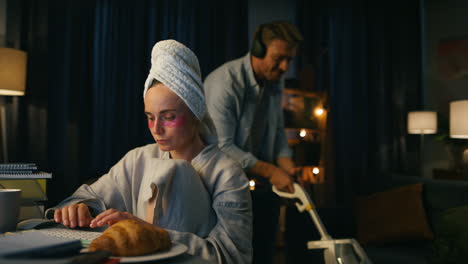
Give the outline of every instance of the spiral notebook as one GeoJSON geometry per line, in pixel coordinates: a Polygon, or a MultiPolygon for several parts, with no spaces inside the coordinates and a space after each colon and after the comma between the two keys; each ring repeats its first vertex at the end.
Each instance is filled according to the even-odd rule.
{"type": "Polygon", "coordinates": [[[52,178],[52,174],[47,172],[40,171],[35,163],[0,163],[0,179],[48,179],[52,178]]]}
{"type": "Polygon", "coordinates": [[[7,173],[1,173],[0,171],[0,179],[51,179],[52,177],[52,173],[37,171],[39,172],[24,172],[18,171],[18,172],[11,173],[13,172],[7,173]]]}

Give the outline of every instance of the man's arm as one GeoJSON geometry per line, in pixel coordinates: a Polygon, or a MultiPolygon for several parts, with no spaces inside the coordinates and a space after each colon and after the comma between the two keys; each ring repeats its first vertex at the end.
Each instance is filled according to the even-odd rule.
{"type": "Polygon", "coordinates": [[[295,176],[294,175],[296,171],[295,165],[293,161],[290,157],[279,157],[277,160],[277,162],[278,166],[291,176],[295,176]]]}
{"type": "MultiPolygon", "coordinates": [[[[243,169],[246,171],[269,179],[271,183],[281,190],[293,191],[292,178],[287,172],[274,165],[257,159],[254,155],[239,148],[235,143],[235,139],[238,122],[237,117],[241,115],[240,111],[241,103],[239,98],[240,94],[235,94],[236,90],[231,87],[231,83],[218,75],[216,76],[209,76],[204,84],[208,111],[215,125],[218,138],[218,144],[221,150],[226,153],[232,158],[240,163],[243,169]]],[[[291,155],[291,152],[287,145],[287,139],[284,143],[281,139],[285,140],[284,126],[281,135],[277,135],[276,146],[281,145],[281,150],[280,155],[291,155]],[[286,142],[286,148],[283,147],[286,142]]],[[[280,110],[279,122],[282,122],[282,113],[280,110]]]]}
{"type": "Polygon", "coordinates": [[[205,89],[206,101],[208,111],[215,125],[218,138],[218,145],[220,149],[240,164],[243,169],[246,170],[254,166],[258,159],[251,153],[243,150],[235,144],[236,137],[236,133],[239,123],[238,117],[241,116],[241,108],[240,95],[235,93],[231,83],[226,80],[218,80],[224,78],[217,76],[215,76],[206,80],[204,85],[205,89]]]}

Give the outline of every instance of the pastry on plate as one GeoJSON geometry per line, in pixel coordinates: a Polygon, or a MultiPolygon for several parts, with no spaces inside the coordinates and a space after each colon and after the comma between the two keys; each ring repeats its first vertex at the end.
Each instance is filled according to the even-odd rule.
{"type": "Polygon", "coordinates": [[[157,252],[169,249],[171,247],[171,243],[168,232],[164,229],[145,222],[132,219],[128,219],[117,222],[104,231],[102,235],[93,240],[89,246],[87,251],[111,251],[113,256],[127,257],[130,256],[139,256],[157,252]]]}

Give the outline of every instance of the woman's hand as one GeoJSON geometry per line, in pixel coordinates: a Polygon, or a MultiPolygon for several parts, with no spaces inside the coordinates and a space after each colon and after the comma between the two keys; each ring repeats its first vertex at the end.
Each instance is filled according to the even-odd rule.
{"type": "Polygon", "coordinates": [[[54,212],[54,219],[56,223],[61,223],[65,226],[72,228],[78,227],[84,227],[89,226],[93,219],[87,205],[82,203],[77,204],[75,203],[64,207],[60,209],[56,209],[54,212]]]}
{"type": "Polygon", "coordinates": [[[112,225],[122,220],[129,219],[134,219],[141,222],[146,222],[130,213],[126,212],[122,212],[115,209],[108,209],[95,217],[91,222],[90,225],[91,228],[100,227],[104,225],[112,225]]]}

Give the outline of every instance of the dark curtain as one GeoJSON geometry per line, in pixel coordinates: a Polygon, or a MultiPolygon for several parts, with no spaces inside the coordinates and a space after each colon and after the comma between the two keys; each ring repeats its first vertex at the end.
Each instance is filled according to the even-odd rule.
{"type": "Polygon", "coordinates": [[[379,6],[368,0],[354,0],[345,2],[332,1],[332,4],[318,4],[300,1],[302,5],[302,27],[306,28],[306,38],[315,44],[303,64],[315,65],[322,79],[317,80],[318,89],[326,90],[329,95],[329,135],[333,156],[332,175],[326,174],[333,183],[334,202],[339,206],[351,206],[353,195],[367,192],[389,172],[407,172],[411,169],[407,153],[415,147],[413,142],[406,142],[406,111],[417,109],[421,102],[422,94],[420,81],[421,73],[420,7],[418,1],[403,1],[379,2],[379,6]]]}
{"type": "MultiPolygon", "coordinates": [[[[40,23],[47,28],[47,56],[29,72],[48,72],[48,83],[39,87],[28,85],[31,91],[23,101],[23,117],[30,121],[35,118],[34,107],[41,106],[42,120],[39,128],[45,131],[41,138],[34,138],[29,121],[22,125],[24,153],[18,155],[19,159],[38,162],[40,167],[53,173],[53,179],[48,181],[48,197],[51,206],[70,195],[81,183],[93,180],[106,172],[131,149],[153,142],[143,112],[143,85],[149,71],[151,49],[158,40],[175,39],[183,43],[193,50],[199,59],[203,77],[216,67],[226,61],[243,55],[248,50],[247,19],[247,1],[226,2],[177,0],[135,1],[102,0],[96,1],[51,0],[43,1],[23,1],[22,16],[26,19],[34,18],[41,9],[49,19],[40,23]],[[27,149],[36,141],[44,142],[41,147],[27,149]]],[[[28,26],[23,24],[21,31],[32,33],[37,25],[33,23],[28,26]]],[[[31,43],[35,40],[22,38],[25,43],[31,43]]]]}
{"type": "Polygon", "coordinates": [[[7,98],[10,102],[7,114],[8,126],[8,151],[9,157],[8,162],[33,162],[39,164],[43,170],[48,170],[47,156],[45,152],[47,141],[47,130],[46,132],[47,121],[48,63],[48,8],[47,1],[39,0],[25,0],[21,1],[8,1],[7,6],[7,45],[27,52],[27,75],[25,96],[7,98]]]}
{"type": "MultiPolygon", "coordinates": [[[[328,93],[326,141],[325,145],[327,150],[323,158],[325,166],[325,183],[312,190],[322,189],[323,193],[313,192],[313,198],[324,198],[325,204],[318,208],[318,212],[328,231],[334,237],[355,237],[355,225],[352,214],[355,195],[372,192],[391,172],[408,173],[411,168],[408,153],[417,149],[417,142],[407,141],[406,122],[407,111],[418,109],[422,96],[420,81],[421,75],[420,15],[418,1],[399,1],[385,2],[379,1],[379,6],[371,6],[374,2],[366,0],[334,1],[323,3],[299,0],[299,26],[304,35],[304,48],[301,55],[301,69],[314,76],[314,83],[311,90],[328,93]]],[[[306,246],[308,241],[321,239],[319,233],[314,229],[312,220],[306,215],[298,213],[294,208],[288,208],[286,222],[288,226],[285,233],[288,263],[323,262],[323,254],[319,251],[310,251],[306,246]]]]}

